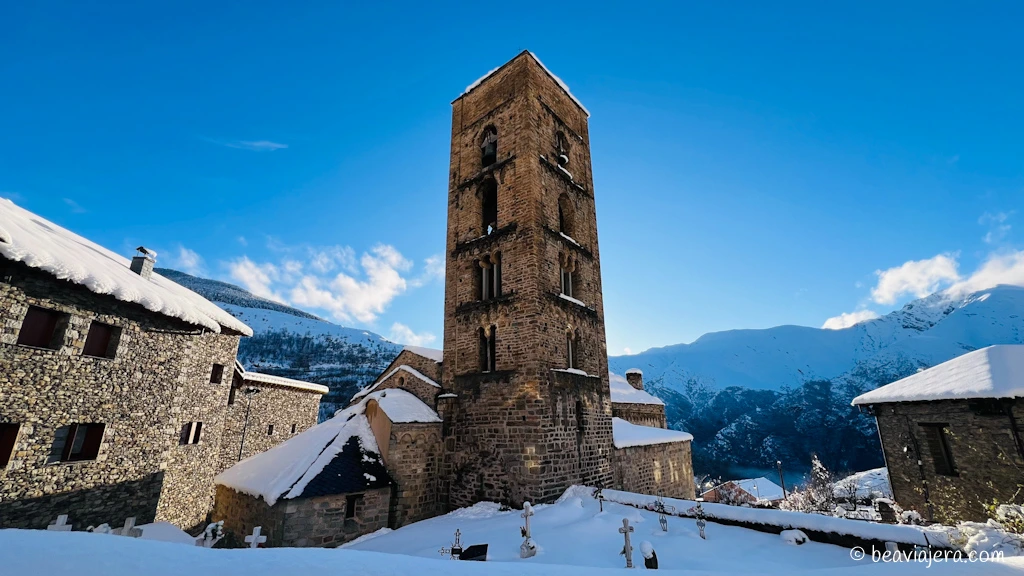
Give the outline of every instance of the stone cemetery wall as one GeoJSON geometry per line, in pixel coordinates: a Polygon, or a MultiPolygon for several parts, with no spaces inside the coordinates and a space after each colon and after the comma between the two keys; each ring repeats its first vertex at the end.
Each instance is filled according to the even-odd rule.
{"type": "Polygon", "coordinates": [[[394,515],[390,527],[397,528],[406,524],[435,516],[441,512],[438,495],[438,477],[442,460],[441,423],[397,423],[392,425],[386,465],[396,484],[394,515]]]}
{"type": "Polygon", "coordinates": [[[614,449],[615,489],[651,495],[661,495],[674,498],[693,499],[695,495],[691,457],[691,442],[674,442],[614,449]]]}
{"type": "Polygon", "coordinates": [[[613,402],[612,407],[613,417],[617,417],[637,425],[647,426],[661,428],[667,428],[665,409],[664,405],[650,404],[624,403],[613,402]]]}
{"type": "Polygon", "coordinates": [[[357,501],[357,506],[353,518],[346,518],[347,495],[343,494],[312,498],[279,501],[274,507],[283,507],[284,517],[284,531],[282,541],[282,546],[303,547],[334,547],[363,535],[387,527],[391,487],[384,487],[362,492],[362,498],[357,501]]]}
{"type": "Polygon", "coordinates": [[[1013,419],[998,404],[992,405],[990,401],[945,401],[885,404],[874,408],[895,500],[904,509],[917,511],[925,518],[949,523],[962,520],[984,521],[988,519],[983,506],[997,499],[1002,502],[1009,502],[1017,491],[1024,463],[1015,435],[1019,436],[1024,410],[1024,401],[1017,399],[1010,405],[1013,419]],[[954,475],[937,475],[935,463],[922,424],[947,424],[946,438],[954,466],[954,475]],[[922,467],[916,464],[920,457],[922,467]]]}
{"type": "Polygon", "coordinates": [[[222,409],[227,397],[227,384],[210,384],[212,363],[232,364],[239,336],[213,334],[196,327],[66,282],[18,263],[2,261],[0,271],[0,422],[20,424],[12,460],[0,473],[0,527],[43,528],[60,514],[68,514],[75,527],[119,522],[134,515],[139,524],[166,519],[187,527],[202,520],[212,504],[214,466],[202,466],[181,474],[184,451],[206,460],[217,460],[222,409]],[[52,349],[23,347],[16,342],[30,304],[67,314],[52,349]],[[61,462],[63,445],[72,424],[105,424],[96,458],[73,462],[61,462]],[[95,320],[119,328],[114,358],[87,357],[82,354],[90,325],[95,320]],[[204,421],[200,446],[179,446],[181,426],[191,420],[204,421]]]}
{"type": "Polygon", "coordinates": [[[219,471],[228,469],[240,460],[265,451],[316,425],[321,394],[317,392],[261,382],[247,381],[236,391],[233,405],[226,406],[225,430],[221,445],[219,471]],[[245,424],[248,399],[241,391],[251,386],[261,391],[252,396],[247,428],[245,424]],[[243,447],[242,440],[243,426],[246,430],[243,447]],[[271,434],[269,426],[274,426],[271,434]]]}

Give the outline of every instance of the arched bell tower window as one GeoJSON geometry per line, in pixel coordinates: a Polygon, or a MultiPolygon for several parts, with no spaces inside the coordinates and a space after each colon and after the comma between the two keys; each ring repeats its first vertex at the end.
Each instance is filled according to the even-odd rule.
{"type": "Polygon", "coordinates": [[[575,210],[568,195],[563,192],[558,199],[558,220],[559,232],[574,239],[575,237],[575,210]]]}
{"type": "Polygon", "coordinates": [[[576,262],[571,258],[564,255],[560,255],[560,292],[565,296],[576,299],[576,262]]]}
{"type": "Polygon", "coordinates": [[[480,349],[479,347],[480,361],[480,368],[481,372],[494,372],[496,369],[496,326],[492,325],[488,328],[480,328],[479,333],[480,349]]]}
{"type": "Polygon", "coordinates": [[[498,141],[496,128],[493,126],[487,126],[484,131],[480,146],[481,150],[481,164],[483,169],[497,162],[497,147],[498,141]]]}
{"type": "Polygon", "coordinates": [[[480,188],[482,204],[482,228],[485,235],[493,233],[497,228],[498,215],[497,196],[497,184],[496,180],[492,178],[488,178],[482,183],[480,188]]]}
{"type": "Polygon", "coordinates": [[[568,164],[569,160],[568,153],[569,155],[569,144],[563,132],[559,131],[556,134],[556,148],[558,165],[564,167],[568,164]]]}
{"type": "Polygon", "coordinates": [[[495,252],[494,254],[486,256],[477,262],[479,269],[479,279],[478,283],[479,289],[479,300],[485,301],[497,298],[502,295],[501,256],[501,252],[495,252]]]}
{"type": "Polygon", "coordinates": [[[566,348],[567,368],[572,369],[580,369],[579,353],[578,342],[579,344],[580,335],[578,329],[574,330],[566,330],[566,348]]]}

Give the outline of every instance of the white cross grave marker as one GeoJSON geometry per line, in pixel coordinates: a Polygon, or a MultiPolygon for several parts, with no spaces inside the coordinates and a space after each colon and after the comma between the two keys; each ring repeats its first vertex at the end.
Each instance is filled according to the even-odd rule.
{"type": "Polygon", "coordinates": [[[265,535],[261,535],[262,526],[258,526],[253,529],[252,535],[245,537],[245,542],[250,545],[249,548],[257,548],[261,544],[266,542],[267,538],[265,535]]]}
{"type": "Polygon", "coordinates": [[[71,531],[73,525],[67,524],[68,514],[64,514],[58,516],[54,523],[50,524],[47,528],[48,531],[71,531]]]}
{"type": "Polygon", "coordinates": [[[136,517],[130,517],[126,519],[122,528],[113,530],[113,534],[138,538],[142,535],[141,529],[135,528],[136,521],[136,517]]]}
{"type": "Polygon", "coordinates": [[[626,568],[633,568],[632,557],[632,549],[630,541],[630,533],[634,532],[634,527],[630,526],[628,519],[623,519],[623,527],[617,530],[624,535],[625,542],[622,554],[624,554],[626,558],[626,568]]]}
{"type": "Polygon", "coordinates": [[[530,518],[535,514],[529,501],[524,502],[524,511],[521,515],[525,520],[525,526],[520,529],[524,540],[520,547],[520,554],[521,558],[527,558],[535,556],[537,552],[536,546],[531,537],[530,518]]]}

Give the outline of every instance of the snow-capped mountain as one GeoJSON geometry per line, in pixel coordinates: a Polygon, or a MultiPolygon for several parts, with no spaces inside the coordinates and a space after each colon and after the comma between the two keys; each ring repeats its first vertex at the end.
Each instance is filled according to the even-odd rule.
{"type": "Polygon", "coordinates": [[[838,330],[785,326],[756,330],[736,330],[706,334],[690,344],[675,345],[608,359],[612,370],[618,374],[630,368],[641,368],[651,392],[665,400],[671,427],[687,430],[695,435],[695,469],[720,474],[742,466],[764,469],[780,459],[794,468],[806,468],[810,453],[817,452],[829,466],[843,470],[861,470],[883,464],[871,418],[848,406],[854,396],[971,351],[994,344],[1024,343],[1024,288],[1004,285],[970,294],[940,292],[912,302],[886,316],[838,330]]]}
{"type": "Polygon", "coordinates": [[[322,399],[320,415],[322,420],[344,405],[354,393],[374,379],[402,349],[402,345],[395,344],[372,332],[339,326],[307,312],[260,297],[229,283],[197,277],[170,269],[155,269],[158,273],[204,296],[253,329],[254,336],[240,339],[238,358],[246,369],[327,385],[331,391],[322,399]]]}

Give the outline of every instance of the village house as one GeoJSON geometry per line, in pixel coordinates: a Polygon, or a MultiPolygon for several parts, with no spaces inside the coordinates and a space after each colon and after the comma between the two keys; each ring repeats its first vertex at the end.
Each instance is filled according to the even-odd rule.
{"type": "Polygon", "coordinates": [[[704,492],[700,495],[705,501],[735,505],[759,505],[776,507],[786,496],[783,488],[764,477],[748,479],[727,481],[704,492]]]}
{"type": "MultiPolygon", "coordinates": [[[[131,261],[5,200],[0,198],[0,527],[42,528],[64,513],[78,530],[104,523],[116,525],[133,516],[139,524],[165,520],[188,530],[203,524],[213,506],[215,476],[225,465],[222,453],[238,454],[241,430],[232,423],[237,420],[232,372],[240,337],[253,334],[249,327],[195,293],[153,272],[156,254],[143,248],[131,261]]],[[[280,424],[296,433],[316,423],[315,408],[324,389],[252,380],[252,385],[290,391],[286,394],[265,393],[266,410],[274,411],[274,404],[290,406],[280,424]]],[[[253,441],[251,450],[264,449],[269,443],[253,441]]]]}
{"type": "Polygon", "coordinates": [[[572,485],[588,485],[682,498],[694,498],[690,434],[667,429],[664,404],[644,390],[640,370],[629,370],[625,379],[609,375],[586,110],[530,52],[523,53],[474,84],[453,103],[444,312],[444,351],[407,346],[380,376],[331,419],[219,474],[216,516],[237,533],[261,524],[271,545],[334,546],[382,527],[394,528],[484,500],[515,506],[553,501],[572,485]]]}
{"type": "Polygon", "coordinates": [[[904,509],[915,510],[928,520],[951,522],[962,520],[984,521],[987,517],[985,506],[994,502],[1019,504],[1024,493],[1024,451],[1020,423],[1024,408],[1024,345],[997,345],[973,351],[855,398],[852,404],[870,409],[876,420],[894,498],[904,509]]]}

